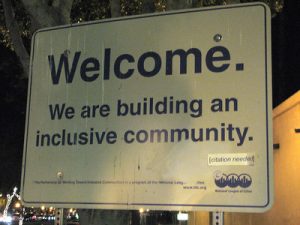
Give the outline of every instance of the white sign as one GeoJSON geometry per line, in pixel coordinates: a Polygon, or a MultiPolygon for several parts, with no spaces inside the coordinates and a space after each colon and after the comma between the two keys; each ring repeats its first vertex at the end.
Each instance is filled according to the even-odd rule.
{"type": "Polygon", "coordinates": [[[257,3],[246,5],[235,5],[224,7],[206,8],[121,18],[40,30],[33,37],[22,181],[22,198],[26,205],[50,205],[58,207],[133,209],[143,208],[177,210],[265,211],[272,203],[272,164],[271,93],[270,12],[266,5],[257,3]],[[218,163],[210,160],[224,156],[236,162],[218,163]]]}

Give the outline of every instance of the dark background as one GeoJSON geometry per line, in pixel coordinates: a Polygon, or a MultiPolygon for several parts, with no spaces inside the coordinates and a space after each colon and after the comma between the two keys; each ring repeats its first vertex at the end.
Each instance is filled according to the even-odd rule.
{"type": "MultiPolygon", "coordinates": [[[[23,146],[23,139],[25,124],[26,101],[27,89],[27,80],[22,80],[18,79],[22,71],[19,65],[17,56],[10,50],[0,44],[0,192],[5,194],[12,191],[15,186],[20,187],[21,169],[23,146]]],[[[272,33],[273,87],[273,107],[275,107],[300,89],[300,10],[300,0],[285,0],[285,5],[283,11],[278,15],[272,19],[272,33]]]]}
{"type": "Polygon", "coordinates": [[[272,49],[273,71],[273,106],[276,106],[292,95],[300,89],[300,20],[300,0],[285,0],[285,5],[282,13],[272,19],[272,49]]]}

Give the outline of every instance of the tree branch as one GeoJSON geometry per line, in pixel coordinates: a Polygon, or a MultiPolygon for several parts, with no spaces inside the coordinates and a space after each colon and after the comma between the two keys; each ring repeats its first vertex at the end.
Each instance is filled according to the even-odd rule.
{"type": "Polygon", "coordinates": [[[121,6],[120,8],[121,3],[120,0],[110,0],[111,16],[113,18],[122,16],[121,15],[121,6]]]}
{"type": "Polygon", "coordinates": [[[70,24],[70,13],[72,8],[73,0],[54,0],[50,5],[48,1],[49,0],[22,0],[23,3],[26,9],[29,13],[31,16],[32,23],[33,29],[34,31],[38,29],[48,27],[66,24],[70,24]]]}
{"type": "Polygon", "coordinates": [[[19,26],[16,20],[14,15],[14,11],[11,2],[11,0],[2,0],[3,7],[5,16],[5,20],[7,29],[9,30],[13,45],[16,53],[19,58],[23,68],[23,76],[28,79],[29,69],[29,61],[30,63],[29,55],[24,45],[19,28],[19,26]]]}
{"type": "Polygon", "coordinates": [[[154,0],[144,0],[142,1],[143,3],[142,10],[142,14],[147,13],[151,13],[155,11],[155,7],[154,0]]]}
{"type": "Polygon", "coordinates": [[[192,8],[192,0],[167,0],[167,10],[172,10],[181,9],[192,8]]]}

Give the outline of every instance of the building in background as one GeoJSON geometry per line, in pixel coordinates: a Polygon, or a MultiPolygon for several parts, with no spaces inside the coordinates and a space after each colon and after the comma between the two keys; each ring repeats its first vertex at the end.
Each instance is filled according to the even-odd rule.
{"type": "MultiPolygon", "coordinates": [[[[224,224],[229,225],[298,225],[300,222],[300,216],[299,212],[300,208],[300,183],[299,181],[300,177],[299,173],[300,169],[300,90],[278,106],[273,111],[274,163],[274,204],[270,211],[263,213],[224,213],[224,224]]],[[[190,212],[189,225],[209,225],[211,221],[211,218],[207,212],[190,212]]]]}

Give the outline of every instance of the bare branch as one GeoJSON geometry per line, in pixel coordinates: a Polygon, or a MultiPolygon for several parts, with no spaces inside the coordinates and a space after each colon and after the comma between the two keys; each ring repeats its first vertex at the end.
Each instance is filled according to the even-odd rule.
{"type": "Polygon", "coordinates": [[[167,10],[172,10],[181,9],[192,8],[192,0],[167,0],[167,10]]]}
{"type": "Polygon", "coordinates": [[[120,0],[110,0],[111,13],[111,17],[113,18],[122,16],[121,15],[121,6],[120,8],[121,3],[120,0]]]}
{"type": "Polygon", "coordinates": [[[143,0],[142,2],[143,2],[142,11],[143,15],[145,13],[151,13],[155,11],[155,7],[154,0],[143,0]]]}
{"type": "Polygon", "coordinates": [[[23,72],[24,72],[23,76],[27,78],[29,73],[29,64],[30,60],[29,59],[29,55],[24,45],[19,28],[19,27],[14,15],[14,11],[11,2],[11,0],[2,0],[4,12],[5,16],[6,26],[10,33],[14,48],[16,53],[19,58],[23,68],[23,72]]]}
{"type": "Polygon", "coordinates": [[[54,26],[71,23],[70,22],[70,14],[73,2],[73,0],[55,0],[51,1],[45,0],[22,0],[23,3],[26,9],[29,13],[31,16],[32,23],[33,29],[34,30],[41,28],[54,26]]]}

